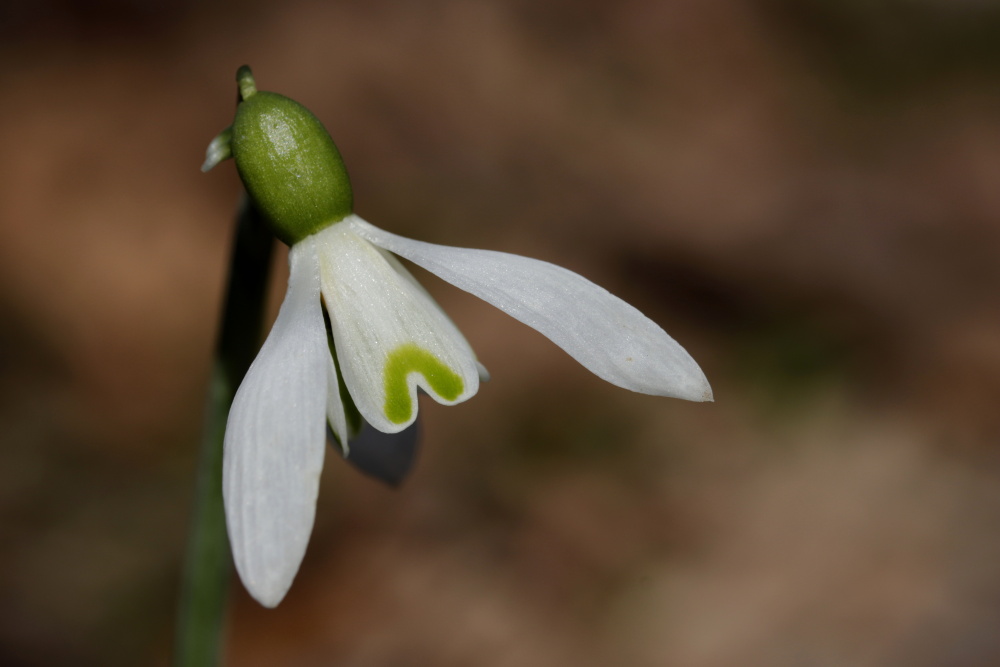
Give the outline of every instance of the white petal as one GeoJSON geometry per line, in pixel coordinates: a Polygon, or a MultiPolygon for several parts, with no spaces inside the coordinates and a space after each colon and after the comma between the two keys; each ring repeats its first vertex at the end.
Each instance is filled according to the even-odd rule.
{"type": "Polygon", "coordinates": [[[421,388],[439,402],[450,405],[466,400],[476,393],[479,383],[476,361],[468,344],[440,308],[402,267],[377,248],[354,233],[349,225],[338,223],[314,235],[321,266],[323,296],[330,316],[337,356],[345,383],[361,414],[372,426],[383,432],[398,432],[414,421],[417,411],[417,386],[421,388]]]}
{"type": "Polygon", "coordinates": [[[321,310],[319,269],[314,247],[307,239],[291,248],[289,255],[290,274],[288,289],[275,324],[237,392],[229,416],[225,437],[223,487],[228,530],[236,567],[247,590],[262,604],[272,608],[284,597],[301,563],[313,526],[319,479],[325,450],[325,415],[327,408],[328,364],[332,364],[321,310]]]}
{"type": "Polygon", "coordinates": [[[475,361],[477,372],[480,382],[487,382],[490,378],[489,372],[483,364],[477,358],[473,349],[461,332],[444,310],[440,308],[431,295],[398,259],[388,251],[377,248],[394,270],[413,285],[437,310],[450,324],[456,340],[475,361]]]}
{"type": "Polygon", "coordinates": [[[326,409],[327,419],[345,455],[347,455],[349,448],[348,440],[349,434],[346,418],[345,408],[341,396],[336,367],[331,353],[329,353],[327,367],[327,405],[326,409]]]}
{"type": "Polygon", "coordinates": [[[712,391],[701,369],[688,353],[656,324],[630,305],[575,273],[550,263],[501,252],[448,247],[411,240],[380,230],[354,215],[347,219],[358,234],[379,246],[411,261],[454,285],[483,299],[544,334],[592,372],[611,383],[637,392],[701,401],[712,401],[712,391]]]}

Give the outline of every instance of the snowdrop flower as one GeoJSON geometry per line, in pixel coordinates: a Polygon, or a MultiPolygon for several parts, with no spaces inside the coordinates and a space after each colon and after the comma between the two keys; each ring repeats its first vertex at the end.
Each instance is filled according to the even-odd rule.
{"type": "Polygon", "coordinates": [[[454,405],[474,396],[486,374],[464,336],[395,256],[402,257],[488,302],[545,335],[600,378],[631,391],[698,401],[712,401],[712,390],[698,365],[679,344],[639,311],[583,277],[549,263],[500,252],[449,247],[407,239],[375,227],[354,214],[350,183],[338,150],[320,122],[300,104],[274,93],[258,92],[248,67],[237,75],[241,96],[233,123],[208,148],[204,171],[232,156],[250,198],[289,248],[289,286],[275,323],[236,394],[225,432],[223,488],[228,530],[237,571],[248,590],[261,604],[272,608],[283,599],[301,563],[311,533],[325,447],[327,422],[343,447],[352,436],[348,416],[353,406],[372,427],[387,433],[400,432],[416,418],[418,387],[441,404],[454,405]]]}

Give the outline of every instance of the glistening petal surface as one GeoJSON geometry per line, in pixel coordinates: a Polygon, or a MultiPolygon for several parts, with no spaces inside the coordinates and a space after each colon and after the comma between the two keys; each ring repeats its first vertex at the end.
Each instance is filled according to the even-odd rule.
{"type": "Polygon", "coordinates": [[[313,526],[319,479],[325,450],[325,432],[330,356],[321,308],[319,267],[313,246],[308,239],[292,247],[289,254],[290,275],[288,289],[275,324],[237,392],[229,416],[225,435],[223,489],[228,529],[236,567],[247,590],[264,606],[273,607],[284,597],[302,561],[313,526]]]}
{"type": "Polygon", "coordinates": [[[379,249],[356,234],[350,225],[339,222],[314,235],[321,268],[323,297],[330,317],[337,356],[344,381],[361,415],[375,428],[386,433],[399,432],[413,422],[417,413],[417,386],[441,403],[451,405],[468,399],[477,392],[479,384],[477,365],[469,345],[439,307],[394,260],[390,261],[379,249]]]}
{"type": "Polygon", "coordinates": [[[353,215],[348,220],[358,234],[377,245],[409,260],[456,286],[481,298],[548,337],[588,369],[609,383],[638,392],[701,401],[713,400],[711,388],[701,369],[684,348],[641,312],[601,287],[566,269],[546,262],[501,252],[449,247],[411,240],[384,231],[353,215]]]}

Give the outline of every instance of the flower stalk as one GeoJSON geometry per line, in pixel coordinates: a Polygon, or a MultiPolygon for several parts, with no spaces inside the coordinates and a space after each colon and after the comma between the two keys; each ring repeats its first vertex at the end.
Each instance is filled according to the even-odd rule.
{"type": "Polygon", "coordinates": [[[273,246],[273,236],[253,205],[245,197],[238,214],[222,318],[211,376],[198,465],[196,494],[187,552],[182,577],[175,643],[174,666],[179,667],[209,667],[219,664],[222,652],[222,642],[232,565],[227,536],[221,484],[224,436],[227,417],[236,391],[258,350],[273,246]]]}

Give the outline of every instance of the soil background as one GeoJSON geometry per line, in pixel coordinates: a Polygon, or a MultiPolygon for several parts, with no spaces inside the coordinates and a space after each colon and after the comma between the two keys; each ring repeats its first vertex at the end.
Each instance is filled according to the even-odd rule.
{"type": "MultiPolygon", "coordinates": [[[[261,89],[284,93],[308,106],[330,129],[351,171],[357,212],[381,228],[432,242],[502,250],[546,259],[582,273],[645,311],[693,353],[715,387],[715,404],[697,404],[627,393],[593,377],[542,336],[428,274],[417,273],[466,334],[493,378],[471,402],[450,409],[424,401],[422,458],[402,489],[390,490],[329,455],[322,482],[315,533],[295,585],[277,610],[261,609],[234,580],[227,644],[228,665],[685,667],[826,666],[972,667],[1000,662],[1000,4],[946,0],[686,0],[246,2],[175,0],[9,0],[0,9],[0,663],[13,666],[167,665],[207,381],[240,183],[230,162],[200,174],[205,146],[232,119],[236,68],[250,63],[261,89]]],[[[270,317],[285,287],[284,246],[276,261],[270,317]]]]}

